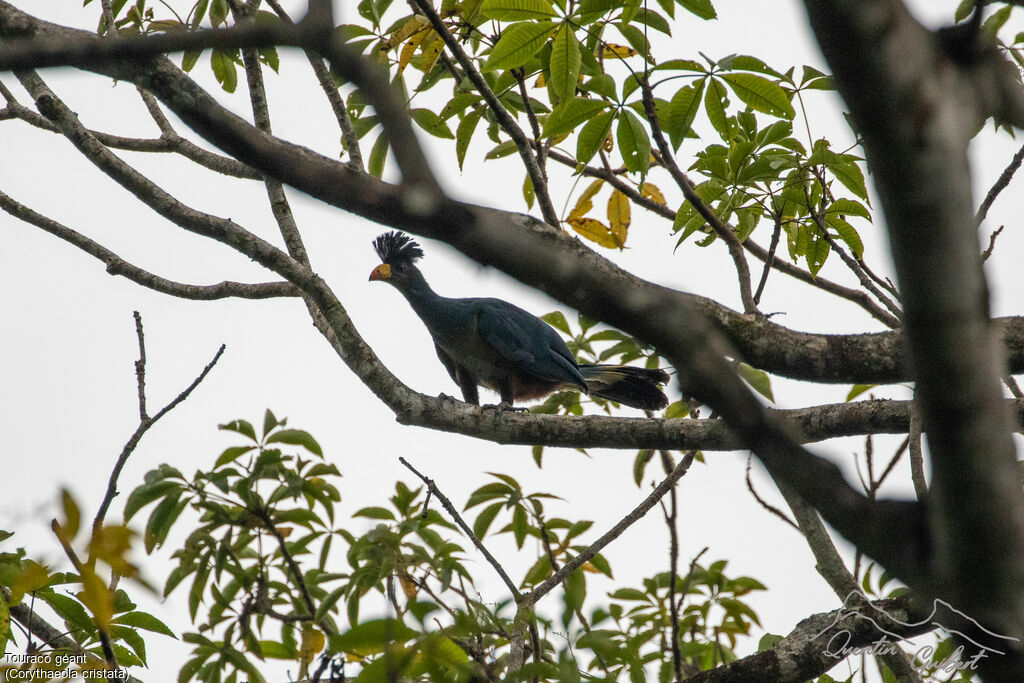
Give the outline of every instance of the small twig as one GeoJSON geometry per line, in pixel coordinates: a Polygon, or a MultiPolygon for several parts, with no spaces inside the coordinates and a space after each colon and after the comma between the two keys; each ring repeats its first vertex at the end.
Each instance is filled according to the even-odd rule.
{"type": "Polygon", "coordinates": [[[134,315],[140,352],[140,358],[135,363],[139,399],[140,423],[123,448],[111,472],[105,494],[100,504],[93,522],[93,530],[98,529],[102,524],[110,505],[117,494],[117,480],[127,460],[137,446],[144,434],[162,417],[186,399],[206,377],[225,351],[225,344],[221,346],[213,358],[190,384],[155,415],[149,418],[146,411],[145,382],[145,366],[146,358],[142,323],[140,314],[136,311],[134,315]]]}
{"type": "MultiPolygon", "coordinates": [[[[1013,177],[1024,161],[1024,146],[1020,146],[1022,147],[1016,152],[1011,161],[1001,174],[989,191],[979,207],[976,216],[976,220],[978,224],[982,223],[985,219],[989,210],[997,197],[1009,184],[1013,177]]],[[[980,14],[978,10],[975,11],[980,14]]]]}
{"type": "Polygon", "coordinates": [[[804,192],[807,199],[806,204],[809,214],[821,233],[822,238],[826,240],[832,250],[837,253],[842,261],[859,280],[863,288],[869,292],[897,318],[902,318],[902,312],[895,302],[879,289],[874,280],[868,275],[862,263],[851,256],[829,235],[827,227],[821,213],[814,209],[808,190],[804,186],[804,192]]]}
{"type": "Polygon", "coordinates": [[[145,369],[146,359],[144,335],[141,316],[138,311],[133,311],[133,316],[135,323],[139,349],[139,359],[135,363],[135,369],[137,381],[137,389],[139,405],[139,415],[140,421],[146,421],[148,417],[146,404],[145,383],[145,369]]]}
{"type": "Polygon", "coordinates": [[[680,594],[680,603],[685,600],[688,593],[694,572],[699,559],[709,550],[709,547],[705,547],[694,556],[690,563],[687,575],[684,579],[679,592],[680,594]]]}
{"type": "Polygon", "coordinates": [[[1005,385],[1013,396],[1018,399],[1024,399],[1024,394],[1013,376],[1007,375],[1003,380],[1005,385]]]}
{"type": "Polygon", "coordinates": [[[674,470],[656,487],[654,491],[621,520],[581,553],[565,564],[562,568],[530,592],[531,603],[534,603],[556,587],[572,573],[619,536],[634,523],[645,515],[674,485],[687,472],[695,457],[697,451],[691,451],[686,453],[674,470]]]}
{"type": "Polygon", "coordinates": [[[887,478],[908,448],[910,440],[908,436],[897,449],[877,481],[877,486],[880,487],[887,478]]]}
{"type": "Polygon", "coordinates": [[[698,196],[694,185],[676,163],[670,146],[664,136],[658,118],[652,89],[646,79],[641,79],[640,84],[645,114],[651,128],[651,134],[661,154],[664,165],[685,197],[725,243],[736,268],[742,303],[746,314],[757,313],[757,308],[751,289],[750,271],[744,255],[742,245],[731,226],[722,221],[698,196]]]}
{"type": "Polygon", "coordinates": [[[798,531],[802,533],[800,527],[779,509],[763,500],[754,488],[751,478],[751,456],[748,454],[745,479],[748,490],[759,504],[765,509],[798,531]]]}
{"type": "Polygon", "coordinates": [[[770,243],[767,257],[764,262],[764,264],[759,282],[753,297],[755,304],[759,304],[770,272],[775,262],[775,256],[777,247],[779,243],[782,230],[782,226],[781,215],[775,215],[774,228],[770,243]]]}
{"type": "Polygon", "coordinates": [[[1002,225],[990,234],[988,247],[984,250],[981,256],[982,262],[986,262],[993,252],[996,240],[996,239],[1006,226],[1002,225]]]}
{"type": "Polygon", "coordinates": [[[456,39],[444,24],[431,3],[426,0],[411,0],[429,21],[433,29],[442,39],[494,115],[497,122],[514,142],[530,177],[533,181],[535,194],[545,222],[557,229],[560,224],[550,197],[546,181],[538,159],[534,155],[528,139],[518,124],[501,102],[456,39]]]}
{"type": "MultiPolygon", "coordinates": [[[[677,519],[678,510],[676,489],[674,485],[670,490],[669,499],[669,511],[664,515],[670,538],[669,559],[670,578],[669,583],[669,608],[671,624],[671,648],[674,674],[676,683],[682,683],[683,677],[681,652],[679,645],[679,609],[680,603],[677,599],[677,591],[679,544],[678,538],[677,519]]],[[[673,466],[671,455],[666,450],[661,450],[660,455],[665,473],[670,474],[673,466]]]]}
{"type": "MultiPolygon", "coordinates": [[[[305,53],[317,79],[328,100],[341,131],[345,149],[348,154],[350,167],[360,172],[364,170],[364,164],[361,153],[359,138],[333,78],[323,60],[313,52],[307,51],[305,53]]],[[[283,22],[294,23],[292,19],[276,0],[265,0],[283,22]]]]}
{"type": "Polygon", "coordinates": [[[404,457],[400,456],[399,461],[422,481],[428,488],[471,541],[496,571],[518,603],[522,595],[503,568],[477,537],[470,527],[466,523],[449,499],[440,491],[432,479],[422,474],[411,465],[404,457]]]}

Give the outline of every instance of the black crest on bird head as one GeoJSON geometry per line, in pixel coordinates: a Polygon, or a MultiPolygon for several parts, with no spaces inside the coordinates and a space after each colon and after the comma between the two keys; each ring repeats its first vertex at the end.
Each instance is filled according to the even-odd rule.
{"type": "Polygon", "coordinates": [[[424,253],[420,246],[410,236],[398,231],[394,231],[378,236],[372,243],[374,249],[384,264],[395,265],[402,262],[411,264],[423,257],[424,253]]]}

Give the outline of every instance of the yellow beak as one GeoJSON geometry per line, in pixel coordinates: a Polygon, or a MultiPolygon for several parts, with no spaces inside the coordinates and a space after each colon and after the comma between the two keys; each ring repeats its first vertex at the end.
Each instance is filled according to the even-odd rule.
{"type": "Polygon", "coordinates": [[[386,280],[391,277],[391,266],[385,263],[377,266],[371,273],[369,277],[369,281],[386,280]]]}

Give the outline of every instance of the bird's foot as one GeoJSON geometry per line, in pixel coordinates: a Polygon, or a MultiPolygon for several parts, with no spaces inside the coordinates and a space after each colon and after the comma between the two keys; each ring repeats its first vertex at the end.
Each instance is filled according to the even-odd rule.
{"type": "Polygon", "coordinates": [[[445,393],[440,393],[437,397],[440,402],[445,409],[452,408],[455,406],[453,405],[459,401],[456,397],[449,395],[445,393]]]}
{"type": "Polygon", "coordinates": [[[492,410],[496,411],[497,416],[501,416],[506,411],[514,413],[525,413],[529,412],[527,408],[514,406],[510,403],[504,401],[497,404],[487,404],[482,406],[483,409],[492,410]]]}

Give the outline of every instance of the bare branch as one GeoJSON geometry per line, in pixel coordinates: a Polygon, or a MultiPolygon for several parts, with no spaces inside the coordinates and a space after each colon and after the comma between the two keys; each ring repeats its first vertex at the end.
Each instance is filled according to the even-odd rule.
{"type": "Polygon", "coordinates": [[[936,626],[927,623],[907,628],[904,624],[910,620],[910,602],[905,596],[900,598],[874,601],[867,616],[851,614],[847,608],[813,615],[803,620],[774,647],[685,679],[687,683],[731,683],[737,681],[771,681],[779,683],[798,683],[815,678],[833,667],[848,655],[838,651],[840,646],[851,649],[869,648],[882,638],[874,620],[887,632],[909,637],[932,631],[936,626]]]}
{"type": "Polygon", "coordinates": [[[85,236],[22,205],[0,191],[0,208],[13,216],[38,227],[75,246],[106,264],[108,274],[121,275],[140,285],[162,293],[185,299],[196,300],[215,300],[232,297],[252,299],[261,299],[300,296],[300,291],[289,282],[255,283],[242,283],[226,281],[213,285],[197,285],[174,282],[153,274],[125,261],[114,252],[85,236]]]}
{"type": "MultiPolygon", "coordinates": [[[[440,491],[433,479],[425,476],[412,466],[405,458],[400,456],[399,461],[422,481],[428,488],[429,494],[437,498],[446,511],[453,519],[467,537],[484,557],[503,581],[513,597],[518,603],[523,596],[502,566],[487,549],[472,530],[466,523],[449,499],[440,491]]],[[[424,515],[426,512],[426,506],[424,506],[424,515]]]]}
{"type": "Polygon", "coordinates": [[[135,363],[138,389],[140,416],[139,425],[124,446],[111,472],[105,494],[99,506],[93,521],[93,530],[98,529],[102,524],[110,505],[118,494],[117,481],[122,470],[128,459],[138,445],[145,433],[165,415],[189,397],[209,373],[227,348],[223,344],[213,358],[184,390],[151,417],[146,414],[145,377],[145,364],[146,360],[141,318],[135,311],[136,330],[140,352],[140,359],[135,363]]]}
{"type": "MultiPolygon", "coordinates": [[[[1014,155],[1010,162],[990,189],[978,209],[976,216],[977,223],[980,224],[984,221],[990,208],[999,195],[1009,184],[1015,174],[1024,162],[1024,145],[1022,145],[1014,155]]],[[[990,244],[989,252],[992,250],[990,244]]],[[[994,234],[992,240],[994,243],[994,234]]],[[[996,231],[996,235],[1000,231],[996,231]]]]}
{"type": "Polygon", "coordinates": [[[623,533],[634,523],[643,517],[663,497],[688,470],[694,459],[696,453],[692,451],[685,454],[673,471],[653,490],[651,494],[603,535],[530,592],[530,603],[533,604],[565,580],[571,574],[623,533]]]}

